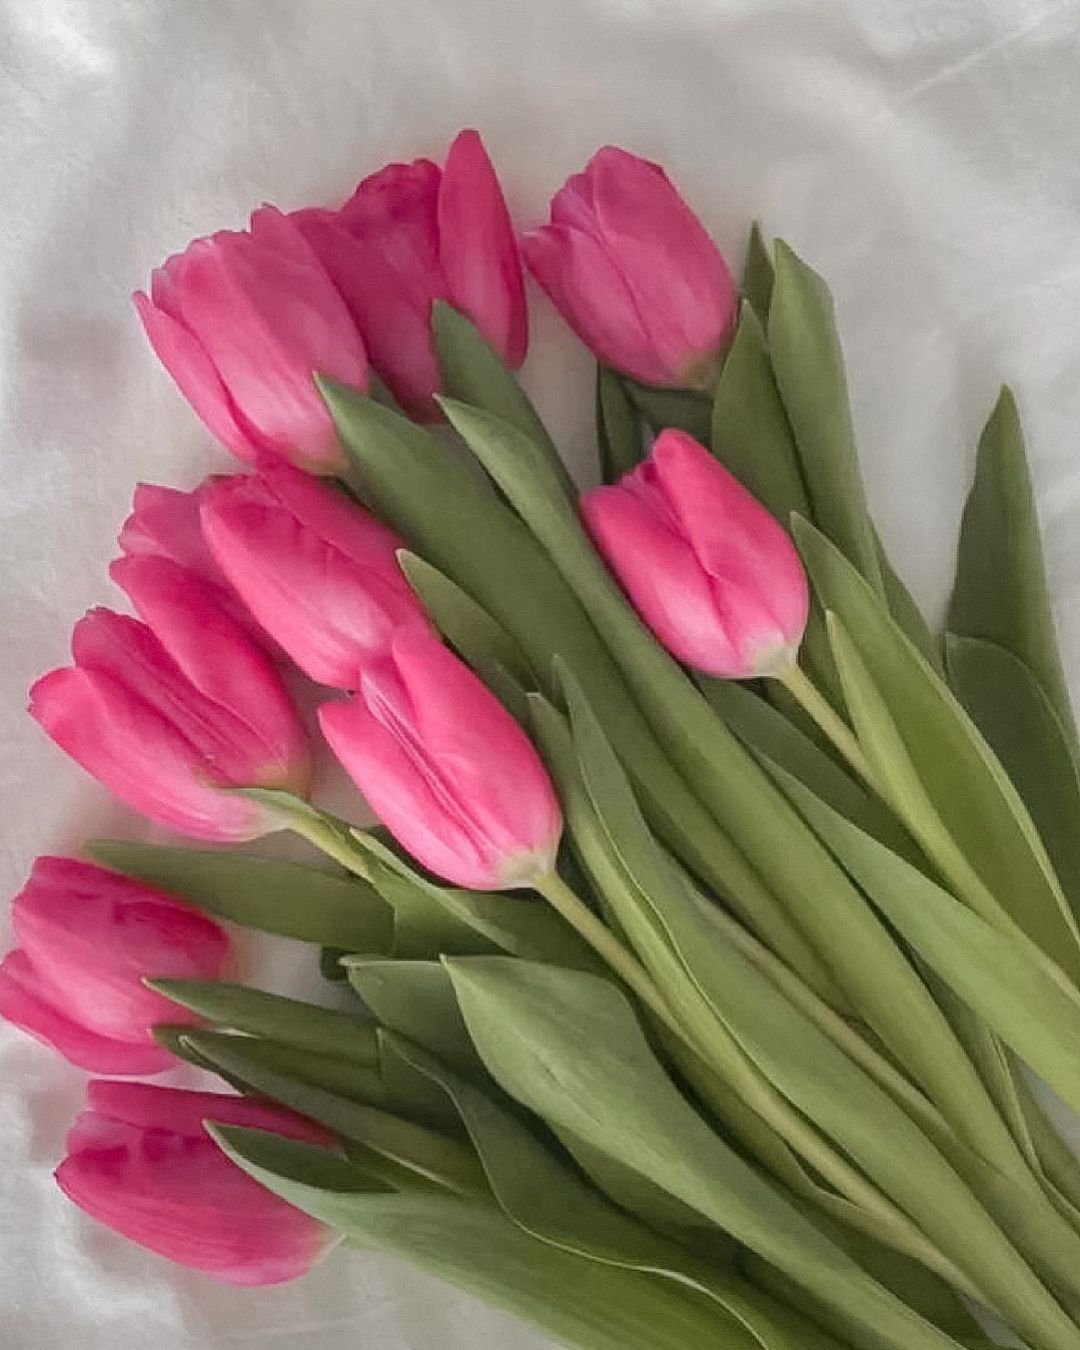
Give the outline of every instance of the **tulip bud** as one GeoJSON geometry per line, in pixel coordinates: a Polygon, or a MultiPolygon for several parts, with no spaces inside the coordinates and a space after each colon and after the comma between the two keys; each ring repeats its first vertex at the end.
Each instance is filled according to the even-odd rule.
{"type": "Polygon", "coordinates": [[[440,416],[432,398],[441,384],[430,330],[433,301],[443,299],[467,315],[510,367],[521,365],[527,348],[527,313],[516,241],[500,185],[478,134],[466,129],[453,140],[443,169],[425,158],[409,164],[391,164],[362,181],[340,211],[304,210],[292,216],[333,278],[359,326],[374,367],[404,407],[414,416],[430,421],[440,416]]]}
{"type": "Polygon", "coordinates": [[[595,154],[583,172],[570,178],[552,200],[550,224],[526,233],[522,249],[531,271],[567,322],[601,362],[651,386],[711,387],[737,318],[737,290],[721,253],[659,166],[614,147],[605,147],[595,154]]]}
{"type": "Polygon", "coordinates": [[[179,1264],[203,1272],[224,1283],[251,1287],[279,1283],[304,1275],[337,1239],[330,1229],[266,1190],[228,1159],[206,1132],[203,1121],[257,1129],[324,1146],[333,1140],[321,1127],[271,1103],[234,1095],[186,1091],[153,1085],[95,1080],[87,1085],[87,1109],[77,1117],[67,1138],[67,1155],[54,1175],[63,1193],[89,1216],[123,1236],[179,1264]]]}
{"type": "Polygon", "coordinates": [[[779,523],[710,453],[685,433],[668,429],[657,438],[649,458],[614,485],[599,487],[583,495],[581,509],[588,531],[647,625],[667,648],[685,664],[715,676],[738,679],[777,674],[793,663],[806,625],[809,602],[807,579],[793,543],[779,523]]]}
{"type": "Polygon", "coordinates": [[[322,705],[319,722],[331,747],[374,811],[401,844],[432,872],[468,889],[524,888],[552,868],[561,830],[561,814],[550,780],[528,736],[473,673],[432,635],[409,629],[395,636],[386,659],[363,670],[356,695],[347,701],[322,705]]]}
{"type": "Polygon", "coordinates": [[[279,827],[259,803],[219,790],[232,787],[266,787],[306,793],[310,778],[310,755],[306,734],[272,663],[216,603],[212,586],[165,558],[129,557],[114,563],[112,572],[135,602],[143,622],[105,609],[92,610],[76,626],[71,644],[75,665],[46,674],[31,689],[30,711],[56,743],[116,795],[149,818],[198,838],[221,841],[250,840],[279,827]]]}
{"type": "Polygon", "coordinates": [[[270,206],[253,214],[248,231],[225,231],[195,241],[153,273],[149,296],[139,291],[133,299],[152,346],[189,402],[216,438],[244,461],[284,458],[314,473],[335,473],[345,466],[345,458],[330,416],[314,385],[312,375],[320,371],[359,388],[367,387],[367,362],[363,342],[341,298],[309,244],[290,220],[270,206]]]}
{"type": "Polygon", "coordinates": [[[214,602],[240,625],[246,633],[262,646],[270,647],[268,639],[239,600],[212,556],[202,535],[199,513],[200,500],[207,486],[216,480],[210,477],[192,491],[184,491],[162,485],[141,483],[136,486],[131,512],[121,527],[118,540],[122,554],[129,557],[162,557],[180,565],[214,587],[214,602]]]}
{"type": "Polygon", "coordinates": [[[144,978],[222,979],[230,963],[230,940],[217,924],[187,904],[149,886],[88,863],[61,857],[37,858],[30,879],[12,904],[12,926],[18,945],[0,964],[0,1015],[51,1046],[72,1063],[91,1072],[140,1075],[164,1071],[176,1065],[173,1056],[153,1043],[150,1030],[156,1023],[194,1021],[193,1017],[144,985],[144,978]]]}
{"type": "Polygon", "coordinates": [[[256,475],[221,478],[205,486],[201,509],[204,536],[219,567],[255,618],[311,679],[339,688],[356,688],[361,665],[383,654],[393,633],[403,627],[429,627],[422,608],[400,569],[395,552],[403,545],[395,534],[334,488],[281,463],[256,475]]]}

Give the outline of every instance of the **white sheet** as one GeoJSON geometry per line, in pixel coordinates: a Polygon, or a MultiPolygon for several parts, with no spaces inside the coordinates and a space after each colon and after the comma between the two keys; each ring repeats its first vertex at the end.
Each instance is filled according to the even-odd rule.
{"type": "MultiPolygon", "coordinates": [[[[69,626],[88,605],[116,599],[103,574],[136,477],[187,485],[223,461],[150,359],[126,301],[154,263],[195,234],[238,222],[262,198],[290,206],[337,197],[386,158],[438,152],[460,125],[482,128],[523,222],[537,219],[551,190],[601,142],[611,139],[664,160],[736,258],[753,214],[786,237],[829,276],[838,298],[871,497],[893,556],[923,598],[941,604],[974,435],[1001,379],[1015,382],[1027,419],[1069,671],[1080,684],[1080,465],[1080,316],[1078,6],[1074,0],[268,0],[5,0],[0,9],[0,444],[3,456],[0,717],[4,894],[19,886],[35,853],[66,848],[89,830],[136,827],[49,745],[22,711],[30,680],[64,658],[69,626]]],[[[56,1192],[50,1177],[82,1079],[24,1038],[0,1028],[0,1342],[11,1350],[180,1350],[536,1347],[537,1336],[387,1259],[337,1256],[305,1281],[274,1292],[236,1293],[174,1269],[85,1222],[56,1192]]],[[[539,307],[528,379],[582,466],[591,398],[585,361],[539,307]]],[[[278,952],[278,964],[300,979],[298,954],[278,952]]]]}

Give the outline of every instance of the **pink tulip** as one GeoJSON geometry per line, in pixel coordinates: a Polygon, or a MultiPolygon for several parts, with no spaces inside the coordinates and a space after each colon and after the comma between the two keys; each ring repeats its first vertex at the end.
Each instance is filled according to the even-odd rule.
{"type": "Polygon", "coordinates": [[[270,648],[272,644],[235,594],[210,552],[202,535],[199,514],[199,505],[203,492],[215,479],[211,477],[190,492],[161,485],[141,483],[136,486],[131,512],[121,527],[118,540],[122,554],[131,557],[163,557],[183,567],[214,587],[214,599],[259,645],[270,648]]]}
{"type": "Polygon", "coordinates": [[[71,643],[75,665],[46,674],[32,687],[30,711],[56,743],[121,799],[154,820],[199,838],[223,841],[250,840],[279,827],[259,803],[218,789],[234,787],[280,788],[303,794],[310,781],[310,757],[306,734],[273,665],[215,601],[214,587],[165,557],[129,557],[115,562],[111,572],[133,599],[142,622],[105,609],[91,610],[76,626],[71,643]]]}
{"type": "Polygon", "coordinates": [[[685,433],[668,429],[657,438],[649,458],[614,485],[595,488],[582,497],[582,514],[592,537],[646,623],[665,646],[684,663],[715,676],[740,679],[777,673],[793,662],[807,622],[809,598],[805,573],[789,536],[776,520],[711,454],[685,433]]]}
{"type": "Polygon", "coordinates": [[[91,1072],[141,1075],[175,1067],[173,1056],[153,1043],[150,1029],[157,1023],[195,1021],[184,1010],[149,990],[142,981],[148,977],[210,980],[224,977],[231,958],[229,938],[217,924],[188,905],[160,891],[90,863],[59,857],[40,857],[27,884],[12,903],[12,927],[19,946],[0,963],[0,1015],[51,1046],[72,1063],[91,1072]]]}
{"type": "Polygon", "coordinates": [[[467,315],[512,368],[522,363],[527,348],[527,314],[517,245],[500,185],[478,134],[466,129],[452,142],[443,170],[428,159],[389,165],[365,179],[340,211],[304,210],[293,217],[331,274],[362,331],[373,365],[403,406],[413,415],[429,421],[439,415],[432,398],[441,385],[431,337],[431,313],[433,301],[442,298],[467,315]]]}
{"type": "Polygon", "coordinates": [[[225,231],[195,241],[153,273],[149,296],[139,291],[133,299],[152,346],[189,402],[216,438],[242,459],[285,458],[314,473],[336,473],[346,460],[330,418],[311,376],[320,371],[356,387],[367,387],[367,362],[363,342],[341,298],[304,236],[288,218],[270,206],[254,212],[248,231],[225,231]]]}
{"type": "Polygon", "coordinates": [[[433,636],[411,629],[396,635],[386,660],[363,670],[357,695],[347,701],[322,705],[318,716],[328,742],[377,815],[407,850],[432,872],[462,886],[476,889],[523,888],[552,867],[561,829],[560,810],[545,769],[526,734],[478,678],[433,636]]]}
{"type": "Polygon", "coordinates": [[[256,619],[311,679],[339,688],[356,688],[361,665],[383,654],[393,634],[402,627],[428,628],[427,620],[397,561],[396,551],[403,545],[396,535],[336,489],[283,464],[267,467],[260,475],[226,477],[207,484],[202,500],[203,533],[221,570],[256,619]]]}
{"type": "Polygon", "coordinates": [[[67,1138],[67,1155],[54,1175],[63,1193],[89,1216],[125,1237],[181,1265],[199,1270],[224,1283],[253,1287],[278,1283],[304,1275],[337,1239],[327,1227],[278,1198],[232,1163],[205,1132],[203,1121],[252,1128],[323,1146],[333,1141],[321,1127],[271,1103],[227,1094],[192,1092],[151,1085],[96,1080],[87,1085],[87,1109],[78,1116],[67,1138]]]}
{"type": "Polygon", "coordinates": [[[570,178],[551,203],[551,224],[526,233],[522,246],[528,265],[566,321],[601,362],[651,386],[708,387],[714,380],[737,317],[737,290],[720,251],[659,166],[614,147],[605,147],[595,154],[583,172],[570,178]]]}

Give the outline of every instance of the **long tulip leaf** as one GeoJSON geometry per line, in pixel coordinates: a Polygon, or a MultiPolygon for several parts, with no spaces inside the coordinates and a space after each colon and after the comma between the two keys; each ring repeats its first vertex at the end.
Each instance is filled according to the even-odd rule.
{"type": "Polygon", "coordinates": [[[612,483],[637,466],[644,454],[644,436],[639,414],[627,394],[621,378],[616,372],[602,365],[598,365],[596,374],[595,415],[602,478],[605,483],[612,483]]]}
{"type": "Polygon", "coordinates": [[[338,947],[347,951],[389,952],[392,931],[392,912],[369,885],[356,878],[345,878],[320,869],[245,853],[189,849],[113,840],[97,840],[86,846],[92,857],[119,871],[180,895],[210,913],[241,925],[304,941],[338,947]]]}

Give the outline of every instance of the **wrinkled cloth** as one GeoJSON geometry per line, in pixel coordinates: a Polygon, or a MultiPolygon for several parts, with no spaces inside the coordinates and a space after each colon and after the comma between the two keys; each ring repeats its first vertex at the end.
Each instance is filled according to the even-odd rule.
{"type": "MultiPolygon", "coordinates": [[[[3,894],[15,893],[36,853],[64,851],[88,833],[142,832],[51,745],[22,710],[31,680],[65,660],[68,630],[88,605],[120,602],[105,573],[137,477],[190,488],[204,472],[231,468],[152,360],[127,299],[159,261],[199,233],[242,225],[253,205],[335,204],[383,161],[439,154],[461,125],[481,129],[521,226],[542,222],[550,194],[606,140],[661,161],[737,265],[752,216],[785,237],[829,278],[837,298],[870,497],[894,562],[935,614],[943,605],[975,437],[1002,379],[1015,385],[1026,420],[1067,669],[1080,693],[1080,160],[1074,150],[1080,98],[1075,74],[1080,2],[1066,0],[395,0],[6,0],[0,10],[0,547],[0,780],[3,894]]],[[[80,1074],[5,1025],[0,1050],[0,1334],[6,1350],[135,1350],[353,1350],[539,1350],[543,1337],[386,1257],[339,1252],[299,1284],[253,1293],[219,1288],[95,1227],[63,1199],[50,1176],[83,1091],[80,1074]]],[[[590,482],[591,364],[534,291],[533,346],[524,374],[581,477],[590,482]]],[[[259,980],[316,991],[308,953],[283,942],[258,947],[259,980]]]]}

